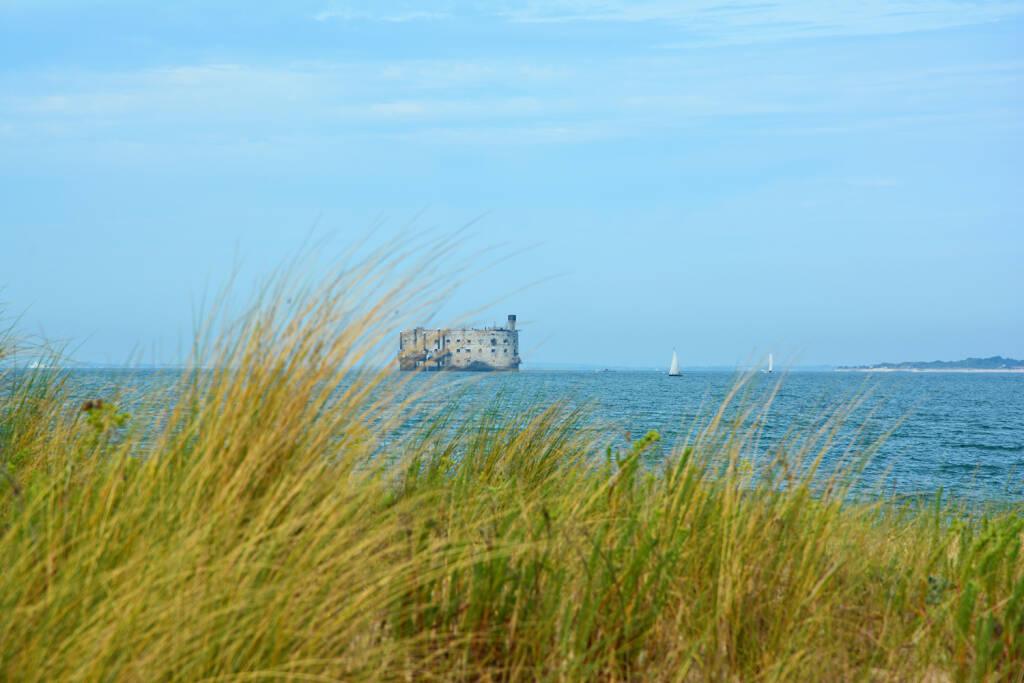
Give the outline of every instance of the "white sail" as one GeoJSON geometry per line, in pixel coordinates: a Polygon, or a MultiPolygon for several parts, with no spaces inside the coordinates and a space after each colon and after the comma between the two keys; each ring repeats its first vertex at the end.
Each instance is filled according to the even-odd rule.
{"type": "Polygon", "coordinates": [[[768,363],[767,372],[772,374],[773,370],[773,354],[769,353],[768,359],[768,363]]]}
{"type": "Polygon", "coordinates": [[[680,372],[678,358],[675,350],[673,350],[672,357],[668,374],[671,376],[679,376],[680,372]]]}

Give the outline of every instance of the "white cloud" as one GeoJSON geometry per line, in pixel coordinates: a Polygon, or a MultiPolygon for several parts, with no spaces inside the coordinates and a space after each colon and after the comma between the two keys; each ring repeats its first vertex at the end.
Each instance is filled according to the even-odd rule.
{"type": "Polygon", "coordinates": [[[577,144],[624,136],[629,134],[626,129],[609,123],[589,122],[554,122],[538,121],[528,125],[522,123],[503,126],[499,125],[483,125],[428,127],[389,133],[388,137],[398,140],[439,145],[467,145],[474,146],[487,145],[505,146],[559,144],[577,144]]]}
{"type": "Polygon", "coordinates": [[[989,0],[982,2],[955,0],[778,0],[723,2],[719,0],[461,0],[442,0],[410,2],[338,0],[317,15],[317,19],[392,21],[436,20],[458,17],[489,17],[520,24],[602,22],[628,23],[659,22],[678,25],[686,30],[688,40],[663,45],[670,48],[709,44],[763,42],[822,36],[871,35],[924,31],[993,22],[1024,15],[1024,0],[989,0]]]}
{"type": "Polygon", "coordinates": [[[361,109],[363,113],[395,119],[432,119],[441,118],[454,119],[477,118],[481,119],[488,118],[495,119],[513,117],[528,117],[552,112],[558,105],[551,100],[544,101],[532,97],[510,98],[491,98],[472,99],[401,100],[373,103],[361,109]]]}
{"type": "Polygon", "coordinates": [[[903,182],[899,178],[885,177],[863,177],[861,178],[851,178],[846,181],[849,186],[871,189],[889,189],[902,186],[903,182]]]}
{"type": "Polygon", "coordinates": [[[976,127],[1003,129],[1016,123],[1015,95],[1024,79],[1024,61],[898,69],[882,65],[824,73],[814,64],[763,65],[721,62],[713,55],[663,53],[642,59],[613,58],[552,63],[519,60],[293,63],[273,67],[241,64],[186,65],[115,72],[72,72],[0,73],[0,133],[10,140],[15,129],[22,145],[101,140],[133,150],[133,145],[190,144],[235,148],[290,144],[295,138],[393,140],[458,144],[555,144],[664,134],[672,129],[712,127],[734,134],[771,130],[782,135],[842,135],[852,130],[976,127]]]}
{"type": "Polygon", "coordinates": [[[327,9],[314,15],[315,21],[322,22],[332,20],[354,21],[359,20],[381,21],[391,23],[402,23],[443,19],[449,17],[449,13],[424,11],[410,11],[380,14],[366,11],[359,11],[348,9],[327,9]]]}

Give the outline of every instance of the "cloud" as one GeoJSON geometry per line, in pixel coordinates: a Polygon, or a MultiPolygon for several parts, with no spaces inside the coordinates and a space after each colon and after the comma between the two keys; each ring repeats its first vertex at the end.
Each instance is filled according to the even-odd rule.
{"type": "Polygon", "coordinates": [[[506,98],[485,97],[474,99],[400,100],[372,103],[359,109],[359,113],[385,117],[392,119],[420,120],[441,118],[451,120],[470,119],[496,119],[529,117],[544,113],[550,114],[558,105],[550,100],[545,101],[532,97],[506,98]]]}
{"type": "Polygon", "coordinates": [[[458,9],[453,1],[437,0],[336,0],[312,17],[317,21],[373,21],[391,23],[404,23],[422,21],[435,21],[455,16],[458,9]]]}
{"type": "Polygon", "coordinates": [[[968,2],[964,0],[866,0],[830,2],[819,0],[771,0],[763,2],[723,2],[719,0],[484,0],[399,2],[378,0],[372,3],[347,0],[336,2],[315,16],[319,20],[409,21],[460,18],[489,18],[517,24],[567,23],[661,23],[677,25],[685,29],[688,40],[662,45],[667,48],[688,47],[704,44],[767,42],[809,37],[889,34],[940,29],[994,22],[1024,15],[1024,0],[989,0],[985,2],[968,2]]]}
{"type": "Polygon", "coordinates": [[[848,185],[861,188],[878,189],[887,189],[899,187],[904,184],[900,179],[889,177],[863,177],[861,178],[851,178],[846,181],[848,185]]]}
{"type": "Polygon", "coordinates": [[[524,116],[551,111],[557,92],[575,77],[574,69],[520,61],[405,60],[382,62],[302,62],[273,66],[238,64],[185,65],[115,71],[69,70],[0,74],[0,114],[12,115],[93,118],[145,115],[161,117],[189,114],[208,119],[239,116],[261,118],[268,112],[290,111],[310,117],[341,114],[350,118],[398,119],[524,116]]]}
{"type": "Polygon", "coordinates": [[[420,21],[438,20],[450,17],[450,14],[442,12],[414,11],[399,12],[388,14],[378,14],[345,9],[328,9],[314,15],[315,21],[322,22],[332,20],[352,21],[361,20],[381,21],[388,23],[404,23],[420,21]]]}
{"type": "Polygon", "coordinates": [[[301,133],[330,139],[347,137],[431,140],[485,140],[492,128],[491,140],[555,141],[580,128],[580,100],[564,97],[560,92],[571,78],[571,70],[515,61],[464,62],[411,60],[379,63],[296,63],[278,66],[235,64],[184,65],[110,72],[78,70],[0,74],[0,136],[17,129],[24,145],[99,140],[155,145],[177,140],[187,144],[220,144],[238,140],[288,140],[301,133]],[[543,131],[528,136],[522,132],[535,128],[543,131]]]}
{"type": "Polygon", "coordinates": [[[141,157],[147,147],[220,149],[232,154],[265,153],[272,148],[316,149],[350,140],[474,146],[518,144],[551,145],[670,136],[684,129],[729,140],[743,135],[844,136],[856,131],[1019,130],[1019,84],[1024,81],[1024,60],[911,67],[876,63],[834,72],[809,62],[752,64],[748,61],[724,62],[715,54],[668,52],[642,57],[550,61],[513,59],[302,62],[274,65],[235,63],[182,65],[114,71],[73,70],[0,72],[0,135],[30,152],[34,148],[97,144],[141,157]]]}
{"type": "Polygon", "coordinates": [[[622,137],[629,132],[624,128],[608,123],[579,121],[575,122],[549,122],[541,120],[529,123],[523,122],[500,125],[482,125],[478,123],[466,126],[428,127],[395,132],[388,135],[390,139],[435,145],[483,146],[546,145],[557,144],[580,144],[622,137]]]}

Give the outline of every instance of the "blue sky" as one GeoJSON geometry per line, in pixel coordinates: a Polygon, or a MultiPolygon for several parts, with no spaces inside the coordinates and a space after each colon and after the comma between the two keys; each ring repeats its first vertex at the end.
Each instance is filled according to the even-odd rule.
{"type": "Polygon", "coordinates": [[[298,250],[315,224],[342,246],[384,219],[384,234],[417,217],[414,229],[454,229],[486,212],[465,242],[466,254],[493,245],[515,255],[457,292],[441,317],[483,307],[481,323],[519,313],[527,362],[639,366],[664,365],[674,345],[685,365],[735,365],[767,352],[806,365],[1002,354],[1024,357],[1024,205],[1021,198],[1024,138],[1024,0],[763,1],[657,0],[301,1],[287,3],[0,0],[0,303],[29,331],[71,341],[79,360],[119,363],[135,354],[166,363],[188,344],[195,305],[241,261],[242,288],[298,250]]]}

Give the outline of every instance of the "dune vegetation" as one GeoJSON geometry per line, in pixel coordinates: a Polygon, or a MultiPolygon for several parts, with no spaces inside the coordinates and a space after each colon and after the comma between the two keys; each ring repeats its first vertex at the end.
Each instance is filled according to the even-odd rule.
{"type": "MultiPolygon", "coordinates": [[[[0,366],[0,673],[4,680],[721,680],[1024,680],[1024,509],[966,510],[949,504],[850,499],[847,486],[866,450],[853,448],[844,467],[824,471],[821,461],[843,412],[824,419],[814,433],[793,435],[754,464],[750,461],[763,404],[744,402],[742,377],[726,407],[709,413],[686,444],[666,445],[653,433],[626,443],[614,442],[579,409],[562,404],[482,409],[458,423],[442,408],[400,438],[384,438],[416,410],[418,394],[390,373],[366,370],[382,353],[399,311],[422,302],[422,295],[372,263],[344,271],[314,288],[278,280],[236,324],[210,325],[170,402],[145,426],[112,395],[84,406],[70,398],[63,371],[0,366]]],[[[0,346],[9,358],[20,344],[12,333],[0,346]]]]}

